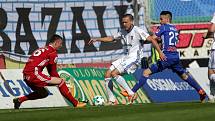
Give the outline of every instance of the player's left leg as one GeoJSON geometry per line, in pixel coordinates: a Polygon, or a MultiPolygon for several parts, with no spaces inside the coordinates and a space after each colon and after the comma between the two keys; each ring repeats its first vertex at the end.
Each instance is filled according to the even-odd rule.
{"type": "Polygon", "coordinates": [[[132,104],[135,99],[137,98],[137,93],[136,95],[137,89],[138,91],[140,87],[141,88],[146,82],[146,81],[151,73],[152,73],[150,69],[149,68],[143,71],[143,75],[141,77],[132,89],[132,92],[135,94],[131,95],[126,91],[121,92],[122,95],[126,97],[128,97],[129,104],[132,104]]]}
{"type": "Polygon", "coordinates": [[[208,74],[209,78],[210,82],[209,81],[210,85],[210,95],[212,96],[209,96],[209,102],[214,103],[215,101],[215,73],[213,71],[214,70],[211,71],[211,70],[207,70],[212,72],[213,72],[213,73],[208,73],[209,75],[208,74]]]}
{"type": "MultiPolygon", "coordinates": [[[[136,92],[145,84],[149,76],[153,73],[155,73],[159,71],[159,64],[152,64],[150,67],[144,70],[142,75],[138,81],[132,89],[133,92],[135,93],[134,96],[132,96],[130,100],[131,100],[131,103],[133,103],[133,101],[134,101],[136,97],[135,96],[136,92]]],[[[122,95],[125,96],[129,97],[129,94],[126,92],[121,92],[122,95]]]]}
{"type": "Polygon", "coordinates": [[[80,102],[73,97],[68,88],[66,85],[65,81],[63,79],[55,77],[51,77],[51,80],[49,81],[49,85],[58,85],[58,87],[61,93],[66,99],[72,103],[74,107],[82,107],[86,106],[86,103],[84,103],[80,102]]]}
{"type": "MultiPolygon", "coordinates": [[[[142,75],[138,81],[132,89],[133,92],[135,93],[144,85],[151,74],[157,73],[161,71],[170,66],[171,65],[167,62],[169,61],[158,61],[157,63],[153,64],[148,68],[144,70],[142,75]]],[[[127,92],[120,93],[124,96],[129,96],[125,93],[127,92]]],[[[135,96],[134,95],[131,99],[132,101],[132,103],[135,98],[135,96]]]]}
{"type": "Polygon", "coordinates": [[[132,90],[135,94],[146,82],[150,74],[151,76],[152,72],[150,68],[148,68],[144,70],[143,73],[143,74],[135,85],[132,89],[132,90]]]}
{"type": "Polygon", "coordinates": [[[111,73],[112,77],[116,80],[121,87],[127,91],[129,95],[134,95],[134,93],[128,85],[124,78],[120,75],[120,73],[118,69],[114,69],[111,73]]]}
{"type": "Polygon", "coordinates": [[[168,62],[164,61],[158,61],[157,63],[150,65],[150,67],[144,70],[142,75],[138,81],[132,89],[132,91],[136,93],[138,89],[142,87],[146,82],[148,78],[150,75],[161,71],[169,66],[168,62]]]}
{"type": "Polygon", "coordinates": [[[209,75],[210,85],[210,91],[211,95],[215,96],[215,73],[209,75]]]}
{"type": "Polygon", "coordinates": [[[19,108],[22,102],[23,103],[25,101],[29,100],[33,100],[40,99],[44,98],[48,96],[48,90],[44,87],[34,87],[33,89],[31,85],[31,89],[35,92],[33,92],[27,95],[17,98],[13,99],[14,107],[15,109],[19,109],[19,108]]]}
{"type": "MultiPolygon", "coordinates": [[[[133,98],[137,98],[137,96],[131,89],[128,85],[124,78],[119,74],[123,73],[124,69],[122,65],[120,65],[115,69],[113,70],[111,74],[112,76],[121,87],[127,91],[124,91],[128,94],[127,98],[128,96],[128,104],[131,104],[133,102],[133,98]]],[[[123,93],[122,91],[121,93],[123,93]]]]}
{"type": "Polygon", "coordinates": [[[205,92],[200,86],[197,82],[191,75],[189,72],[187,72],[179,63],[177,64],[176,64],[173,66],[172,67],[173,72],[175,72],[185,81],[197,91],[200,96],[200,101],[202,102],[204,101],[206,97],[206,93],[205,92]]]}
{"type": "Polygon", "coordinates": [[[183,73],[183,74],[179,76],[190,85],[197,91],[201,90],[202,89],[198,83],[196,81],[190,74],[189,72],[185,72],[187,73],[183,73]]]}
{"type": "Polygon", "coordinates": [[[107,97],[108,102],[107,100],[107,105],[117,105],[117,101],[113,93],[113,84],[111,75],[111,71],[114,70],[114,66],[112,64],[110,68],[111,69],[108,69],[105,73],[105,80],[104,78],[105,83],[105,87],[108,98],[107,97]]]}
{"type": "Polygon", "coordinates": [[[205,92],[200,86],[194,78],[188,73],[185,73],[181,75],[181,78],[194,88],[198,93],[200,97],[200,101],[203,102],[204,102],[204,101],[206,97],[206,93],[205,92]]]}
{"type": "Polygon", "coordinates": [[[215,62],[214,64],[215,60],[215,51],[211,51],[209,58],[208,65],[208,77],[210,81],[209,83],[210,87],[210,91],[209,102],[210,102],[214,103],[215,101],[215,62]]]}
{"type": "Polygon", "coordinates": [[[18,98],[14,98],[13,100],[14,106],[15,109],[19,109],[19,108],[22,102],[23,103],[25,101],[29,100],[33,100],[40,99],[44,98],[48,96],[48,90],[43,86],[47,86],[47,83],[45,83],[36,78],[37,77],[33,74],[25,75],[24,73],[24,80],[29,87],[33,90],[33,92],[27,95],[22,96],[18,98]],[[28,77],[28,81],[27,79],[26,77],[28,77]]]}

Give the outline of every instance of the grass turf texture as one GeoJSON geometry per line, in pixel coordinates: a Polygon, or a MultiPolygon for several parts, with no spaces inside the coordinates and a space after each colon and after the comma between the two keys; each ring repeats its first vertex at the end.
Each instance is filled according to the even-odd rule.
{"type": "Polygon", "coordinates": [[[207,103],[202,104],[194,102],[187,103],[172,103],[150,104],[126,105],[111,106],[107,106],[97,107],[93,106],[82,108],[63,107],[59,108],[41,108],[36,109],[4,110],[0,110],[0,120],[3,121],[161,121],[213,121],[215,113],[215,104],[207,103]]]}

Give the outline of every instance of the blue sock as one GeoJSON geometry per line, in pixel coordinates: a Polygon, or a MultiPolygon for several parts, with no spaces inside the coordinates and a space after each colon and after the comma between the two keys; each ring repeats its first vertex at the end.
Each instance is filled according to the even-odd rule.
{"type": "Polygon", "coordinates": [[[136,93],[138,89],[142,87],[146,82],[146,81],[148,78],[149,77],[141,76],[139,80],[132,89],[133,92],[136,93]]]}
{"type": "Polygon", "coordinates": [[[198,83],[197,83],[195,79],[194,81],[194,77],[193,79],[189,74],[188,77],[186,80],[183,81],[186,81],[191,87],[192,85],[193,89],[194,87],[197,92],[201,89],[202,89],[198,83]]]}

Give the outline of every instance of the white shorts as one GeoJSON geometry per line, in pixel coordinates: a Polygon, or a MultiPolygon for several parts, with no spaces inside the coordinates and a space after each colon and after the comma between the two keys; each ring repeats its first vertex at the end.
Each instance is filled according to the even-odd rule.
{"type": "Polygon", "coordinates": [[[215,70],[215,50],[212,50],[209,57],[208,68],[211,69],[215,70]]]}
{"type": "Polygon", "coordinates": [[[137,56],[124,56],[120,58],[113,62],[112,63],[111,67],[110,68],[111,72],[112,71],[115,69],[116,69],[121,73],[134,73],[137,68],[139,64],[139,60],[135,57],[137,56]]]}

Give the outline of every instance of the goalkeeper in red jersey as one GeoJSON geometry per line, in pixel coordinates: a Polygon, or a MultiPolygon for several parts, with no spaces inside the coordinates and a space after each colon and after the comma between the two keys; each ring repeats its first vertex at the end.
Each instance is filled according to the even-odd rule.
{"type": "Polygon", "coordinates": [[[57,85],[62,95],[73,104],[74,107],[82,107],[86,106],[86,103],[80,102],[74,98],[70,92],[69,91],[64,80],[60,78],[57,72],[57,51],[62,45],[62,37],[56,34],[51,37],[49,45],[38,49],[33,52],[29,59],[24,68],[23,73],[24,80],[29,87],[34,91],[28,95],[13,99],[14,107],[15,109],[19,109],[20,105],[25,101],[30,100],[42,99],[48,96],[48,91],[46,87],[47,86],[52,86],[57,85]],[[42,72],[45,67],[46,67],[50,76],[48,76],[42,73],[42,72]]]}

